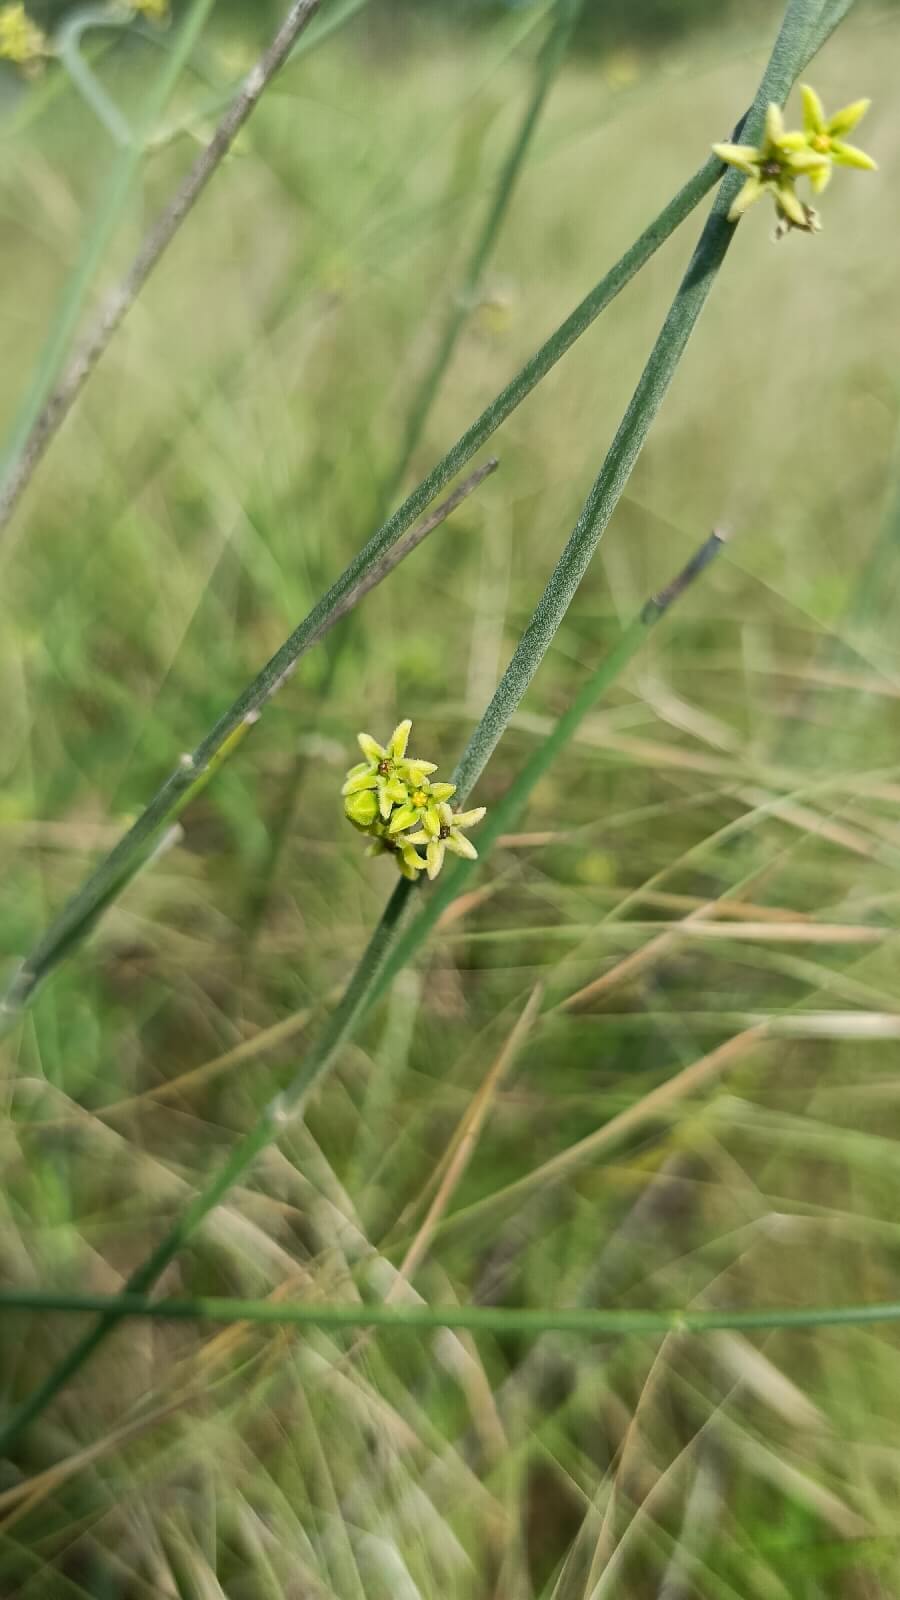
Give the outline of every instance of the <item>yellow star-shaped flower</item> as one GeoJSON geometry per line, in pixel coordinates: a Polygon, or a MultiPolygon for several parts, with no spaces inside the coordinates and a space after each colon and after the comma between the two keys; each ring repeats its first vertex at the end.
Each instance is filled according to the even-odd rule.
{"type": "Polygon", "coordinates": [[[771,193],[780,219],[797,228],[812,232],[817,226],[815,214],[796,196],[795,185],[798,176],[811,176],[828,166],[828,156],[810,148],[805,133],[785,131],[781,108],[771,103],[767,110],[764,137],[759,147],[727,143],[713,144],[713,151],[720,159],[746,173],[746,180],[729,209],[728,220],[735,221],[757,200],[767,192],[771,193]]]}
{"type": "Polygon", "coordinates": [[[468,859],[476,859],[478,852],[463,831],[481,821],[486,811],[484,805],[465,812],[453,813],[447,802],[440,802],[437,807],[438,831],[432,834],[427,817],[422,828],[405,836],[405,842],[412,846],[424,844],[426,848],[427,874],[431,880],[437,877],[443,865],[445,849],[468,859]]]}
{"type": "Polygon", "coordinates": [[[808,148],[815,153],[826,158],[826,165],[810,172],[811,185],[816,193],[820,193],[829,183],[834,165],[843,165],[865,170],[877,170],[877,163],[865,152],[845,141],[843,135],[851,131],[863,117],[871,104],[870,99],[864,98],[849,104],[838,111],[830,118],[826,118],[823,105],[816,91],[808,85],[802,85],[801,92],[803,107],[804,135],[808,148]]]}
{"type": "Polygon", "coordinates": [[[46,37],[41,29],[28,17],[23,3],[0,5],[0,59],[7,59],[24,68],[34,67],[47,52],[46,37]]]}

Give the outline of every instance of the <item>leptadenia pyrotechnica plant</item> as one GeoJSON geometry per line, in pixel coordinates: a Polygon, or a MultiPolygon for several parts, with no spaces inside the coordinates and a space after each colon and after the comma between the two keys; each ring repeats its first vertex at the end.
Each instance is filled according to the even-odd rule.
{"type": "Polygon", "coordinates": [[[402,875],[414,881],[424,870],[430,879],[438,877],[447,851],[472,859],[478,854],[465,832],[485,816],[484,806],[455,814],[448,803],[455,792],[455,785],[432,779],[437,764],[406,755],[412,721],[401,721],[383,747],[366,732],[357,736],[365,760],[351,768],[342,789],[347,819],[371,840],[368,854],[392,853],[402,875]],[[418,845],[425,845],[425,858],[419,854],[418,845]]]}
{"type": "Polygon", "coordinates": [[[814,193],[821,193],[830,180],[834,163],[874,171],[877,163],[863,151],[845,142],[844,135],[853,129],[869,107],[869,99],[856,100],[827,119],[820,98],[810,86],[802,86],[804,128],[800,130],[786,130],[781,108],[773,103],[768,107],[763,138],[759,146],[719,143],[711,147],[720,159],[744,172],[746,180],[730,207],[727,218],[734,222],[767,191],[772,194],[777,212],[776,238],[793,229],[816,233],[821,227],[817,212],[796,194],[796,184],[799,178],[808,178],[814,193]]]}

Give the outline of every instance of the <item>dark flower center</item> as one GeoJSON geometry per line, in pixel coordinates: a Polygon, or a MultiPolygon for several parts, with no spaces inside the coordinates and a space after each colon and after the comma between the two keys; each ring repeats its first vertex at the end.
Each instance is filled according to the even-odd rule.
{"type": "Polygon", "coordinates": [[[763,177],[771,179],[776,179],[782,176],[782,164],[776,160],[768,160],[762,164],[761,169],[763,177]]]}
{"type": "Polygon", "coordinates": [[[386,758],[378,763],[378,767],[377,770],[380,775],[386,776],[390,773],[391,767],[391,763],[386,758]]]}
{"type": "Polygon", "coordinates": [[[450,835],[451,829],[447,824],[443,824],[440,829],[439,837],[442,839],[446,839],[450,835]]]}

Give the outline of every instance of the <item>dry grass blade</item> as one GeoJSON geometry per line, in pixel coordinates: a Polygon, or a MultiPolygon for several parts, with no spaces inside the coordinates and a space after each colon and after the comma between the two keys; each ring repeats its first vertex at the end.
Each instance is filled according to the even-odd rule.
{"type": "Polygon", "coordinates": [[[446,1225],[451,1228],[472,1222],[475,1218],[516,1197],[531,1193],[572,1174],[575,1170],[659,1115],[670,1112],[680,1102],[715,1080],[769,1036],[768,1024],[762,1023],[746,1029],[695,1061],[596,1130],[531,1171],[527,1175],[451,1217],[446,1225]]]}
{"type": "Polygon", "coordinates": [[[420,1265],[429,1249],[439,1223],[445,1214],[455,1191],[472,1157],[482,1128],[498,1088],[515,1060],[537,1017],[543,990],[542,984],[537,984],[533,989],[524,1008],[457,1128],[447,1153],[445,1169],[422,1224],[409,1246],[398,1269],[398,1276],[385,1299],[389,1302],[399,1293],[403,1280],[410,1279],[420,1265]]]}
{"type": "MultiPolygon", "coordinates": [[[[482,1128],[498,1088],[513,1063],[537,1016],[543,990],[539,983],[534,987],[524,1007],[455,1132],[447,1152],[444,1171],[423,1221],[410,1244],[384,1298],[385,1305],[403,1296],[413,1275],[424,1259],[474,1151],[482,1128]]],[[[371,1329],[358,1339],[347,1353],[347,1361],[354,1359],[371,1340],[373,1333],[371,1329]]]]}

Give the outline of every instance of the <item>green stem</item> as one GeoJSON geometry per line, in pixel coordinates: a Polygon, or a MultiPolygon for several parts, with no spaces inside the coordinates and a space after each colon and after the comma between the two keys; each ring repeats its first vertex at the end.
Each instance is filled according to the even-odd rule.
{"type": "Polygon", "coordinates": [[[454,1329],[500,1334],[561,1332],[592,1336],[656,1335],[672,1331],[698,1333],[723,1330],[760,1330],[853,1326],[900,1321],[900,1301],[825,1307],[691,1310],[598,1309],[574,1307],[555,1309],[461,1305],[435,1306],[353,1302],[348,1304],[305,1303],[208,1297],[158,1300],[133,1292],[110,1296],[14,1289],[0,1291],[0,1314],[22,1312],[96,1314],[118,1320],[123,1317],[202,1321],[342,1329],[454,1329]]]}
{"type": "Polygon", "coordinates": [[[135,139],[129,123],[82,56],[80,47],[82,35],[90,29],[98,27],[120,28],[128,25],[131,19],[128,13],[108,4],[84,8],[65,20],[56,33],[54,39],[55,53],[64,66],[76,88],[118,145],[128,147],[135,139]]]}

